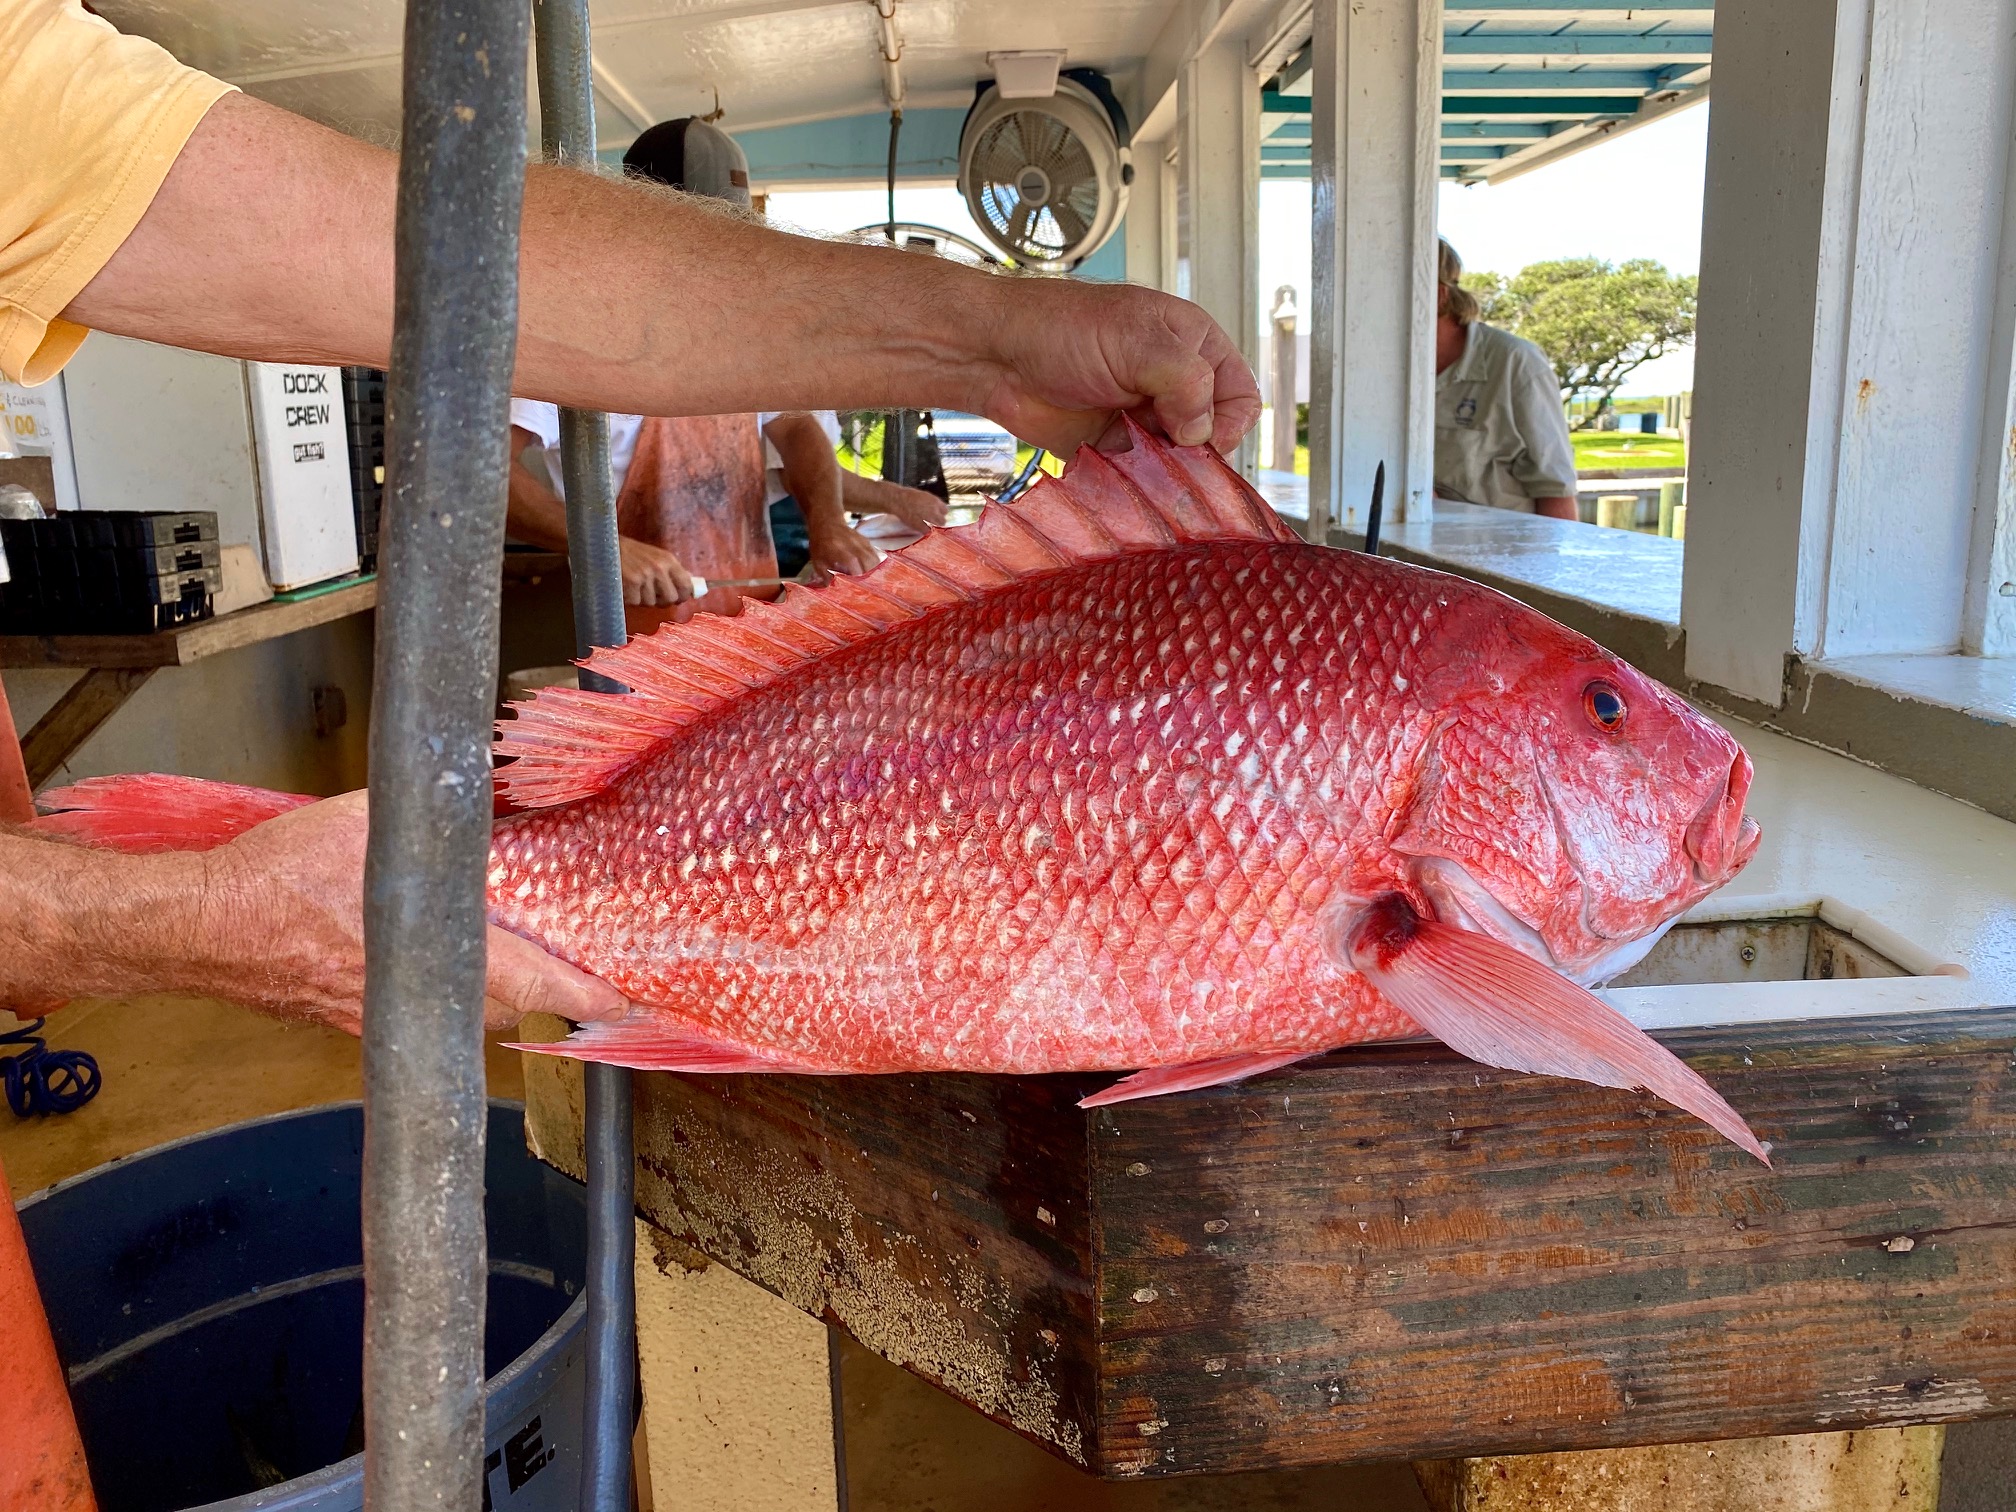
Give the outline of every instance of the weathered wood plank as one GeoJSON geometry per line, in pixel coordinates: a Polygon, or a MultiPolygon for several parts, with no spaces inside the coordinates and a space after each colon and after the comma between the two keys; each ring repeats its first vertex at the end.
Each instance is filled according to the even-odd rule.
{"type": "Polygon", "coordinates": [[[96,668],[84,673],[43,715],[19,742],[30,788],[39,788],[49,781],[74,752],[97,731],[154,672],[152,667],[128,668],[96,668]]]}
{"type": "Polygon", "coordinates": [[[1935,1512],[1940,1503],[1944,1427],[1930,1426],[1556,1454],[1423,1462],[1414,1467],[1432,1512],[1763,1512],[1935,1512]]]}
{"type": "Polygon", "coordinates": [[[1080,1463],[1088,1463],[1096,1384],[1091,1238],[1080,1114],[1065,1079],[694,1077],[649,1075],[637,1081],[638,1208],[658,1226],[814,1315],[838,1323],[865,1346],[945,1387],[983,1412],[1080,1463]]]}
{"type": "Polygon", "coordinates": [[[273,601],[160,632],[126,635],[0,636],[0,668],[152,668],[181,665],[374,609],[379,587],[374,577],[301,600],[273,601]]]}
{"type": "Polygon", "coordinates": [[[1244,1085],[1080,1113],[1073,1100],[1105,1077],[639,1078],[639,1208],[657,1226],[1050,1448],[1109,1476],[1157,1475],[1709,1440],[2016,1412],[2016,1010],[1913,1020],[1773,1026],[1663,1036],[1715,1081],[1776,1149],[1768,1172],[1685,1116],[1644,1096],[1492,1071],[1425,1044],[1365,1049],[1244,1085]]]}
{"type": "Polygon", "coordinates": [[[1486,1070],[1441,1051],[1384,1049],[1215,1096],[1107,1109],[1094,1168],[1101,1260],[1101,1445],[1111,1469],[1142,1473],[1688,1441],[1971,1416],[2016,1409],[2016,1135],[2015,1018],[1999,1015],[1886,1029],[1832,1027],[1671,1036],[1776,1148],[1767,1172],[1681,1114],[1639,1096],[1486,1070]]]}

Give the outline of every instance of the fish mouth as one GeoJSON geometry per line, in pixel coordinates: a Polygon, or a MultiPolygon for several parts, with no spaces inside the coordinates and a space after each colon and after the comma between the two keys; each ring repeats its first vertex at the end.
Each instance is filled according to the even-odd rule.
{"type": "Polygon", "coordinates": [[[1696,882],[1713,889],[1726,883],[1751,860],[1761,840],[1761,827],[1743,811],[1753,775],[1752,764],[1740,747],[1731,763],[1724,789],[1711,797],[1689,823],[1683,835],[1683,847],[1692,864],[1696,882]]]}

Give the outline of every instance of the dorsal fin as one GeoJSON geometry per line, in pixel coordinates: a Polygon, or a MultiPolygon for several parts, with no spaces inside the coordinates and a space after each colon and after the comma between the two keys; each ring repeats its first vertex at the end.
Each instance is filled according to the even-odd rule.
{"type": "Polygon", "coordinates": [[[1127,421],[1131,451],[1111,456],[1082,447],[1061,478],[1045,478],[1010,504],[990,503],[971,527],[935,530],[860,576],[839,578],[823,589],[790,586],[776,602],[747,601],[737,617],[702,615],[592,655],[583,665],[633,690],[625,696],[549,687],[512,706],[515,717],[500,723],[496,752],[517,758],[497,773],[498,786],[514,806],[539,809],[595,794],[673,734],[745,694],[821,657],[956,602],[971,602],[1019,580],[1117,556],[1215,540],[1299,541],[1275,513],[1210,447],[1175,447],[1127,421]]]}

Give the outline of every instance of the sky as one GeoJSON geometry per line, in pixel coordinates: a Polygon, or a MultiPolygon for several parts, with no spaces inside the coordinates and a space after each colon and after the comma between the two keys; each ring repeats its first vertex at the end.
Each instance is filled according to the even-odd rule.
{"type": "MultiPolygon", "coordinates": [[[[1533,262],[1568,256],[1594,256],[1613,262],[1649,256],[1676,273],[1697,273],[1708,109],[1698,105],[1502,185],[1441,184],[1438,205],[1441,233],[1461,255],[1468,270],[1513,274],[1533,262]]],[[[1263,318],[1279,285],[1293,284],[1305,321],[1310,308],[1309,186],[1304,181],[1276,181],[1261,185],[1260,283],[1263,318]]],[[[1692,349],[1646,364],[1630,377],[1620,395],[1664,395],[1692,388],[1692,349]]]]}
{"type": "MultiPolygon", "coordinates": [[[[1470,268],[1512,274],[1530,263],[1556,257],[1594,256],[1613,262],[1649,256],[1676,273],[1697,273],[1708,110],[1699,105],[1502,185],[1441,185],[1438,206],[1441,230],[1470,268]]],[[[1271,181],[1261,184],[1260,296],[1263,321],[1279,286],[1293,284],[1304,319],[1310,309],[1309,187],[1305,181],[1271,181]]],[[[830,233],[877,222],[886,213],[883,190],[861,189],[776,194],[770,203],[773,217],[804,229],[830,233]]],[[[897,217],[937,225],[982,240],[956,188],[898,187],[897,217]]],[[[1692,387],[1692,350],[1651,362],[1633,374],[1622,395],[1667,395],[1692,387]]]]}

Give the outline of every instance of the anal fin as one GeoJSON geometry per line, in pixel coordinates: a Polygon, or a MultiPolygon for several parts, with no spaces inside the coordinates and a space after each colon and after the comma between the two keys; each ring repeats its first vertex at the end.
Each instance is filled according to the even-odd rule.
{"type": "Polygon", "coordinates": [[[1088,1109],[1235,1082],[1320,1055],[1323,1051],[1298,1050],[1235,1055],[1138,1071],[1079,1101],[1078,1107],[1088,1109]]]}
{"type": "Polygon", "coordinates": [[[715,1038],[662,1012],[646,1008],[619,1020],[582,1023],[566,1040],[550,1043],[517,1043],[506,1048],[643,1070],[661,1070],[697,1074],[769,1073],[820,1075],[845,1074],[839,1068],[801,1063],[753,1047],[715,1038]]]}

